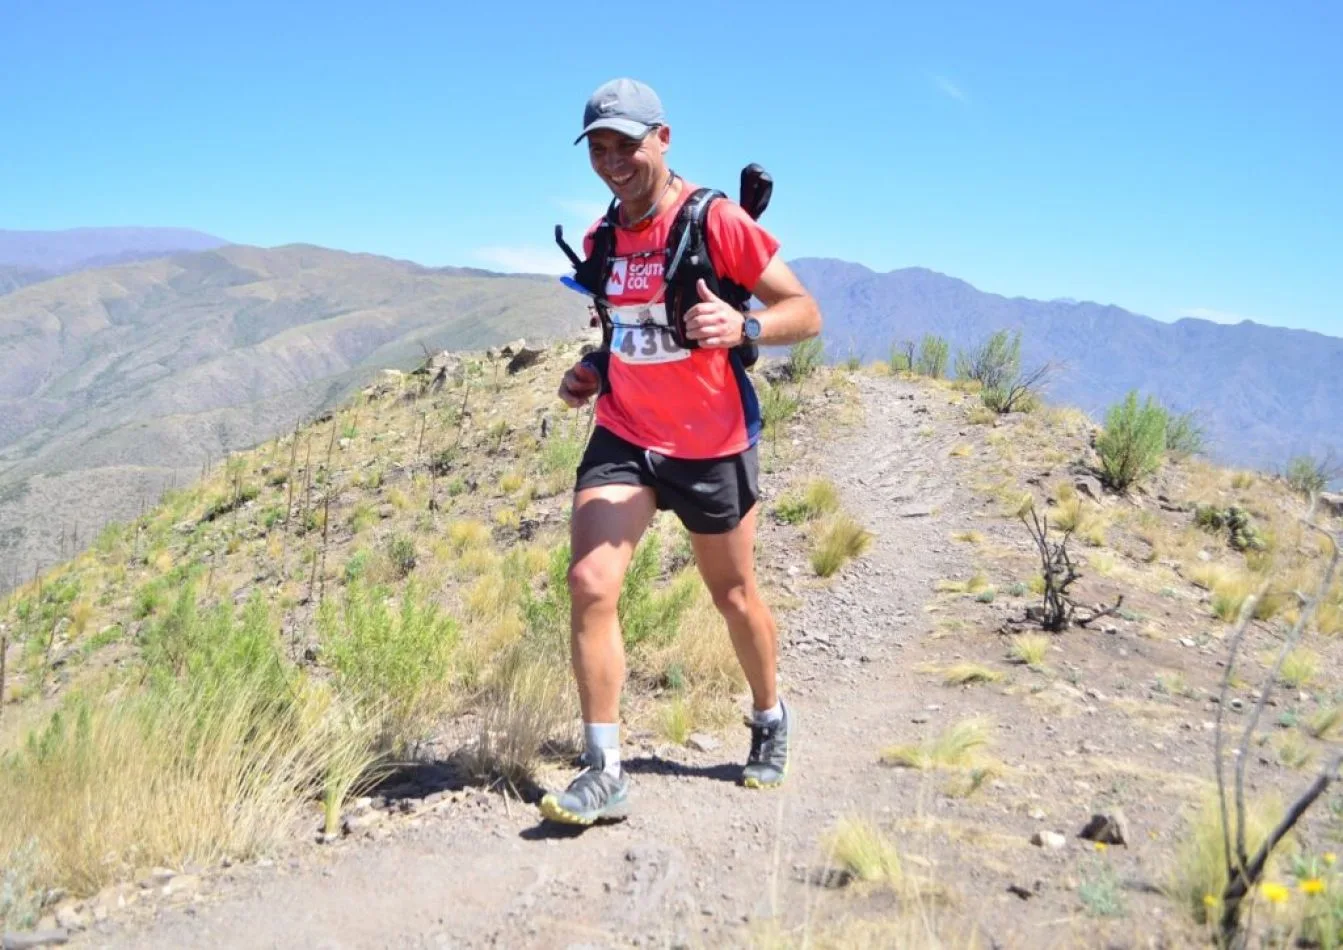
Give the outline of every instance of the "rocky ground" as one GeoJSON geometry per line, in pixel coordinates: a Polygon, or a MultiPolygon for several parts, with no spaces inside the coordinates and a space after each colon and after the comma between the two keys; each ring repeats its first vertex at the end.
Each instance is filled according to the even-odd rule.
{"type": "MultiPolygon", "coordinates": [[[[812,577],[796,528],[763,519],[760,550],[763,577],[794,608],[780,612],[782,693],[797,715],[794,757],[787,786],[775,793],[746,790],[735,783],[749,740],[744,726],[674,747],[649,731],[628,736],[625,759],[634,778],[635,813],[626,822],[579,831],[541,824],[534,804],[465,783],[449,765],[427,766],[359,806],[340,840],[324,845],[297,842],[290,855],[262,864],[179,869],[107,890],[96,901],[66,905],[47,925],[71,928],[71,947],[457,947],[977,946],[981,947],[1184,946],[1201,942],[1200,930],[1161,889],[1189,812],[1209,787],[1222,629],[1187,585],[1164,597],[1125,583],[1123,571],[1092,572],[1081,592],[1097,602],[1127,591],[1124,613],[1054,637],[1046,660],[1035,669],[1009,662],[1004,626],[1038,598],[1019,587],[1040,569],[1028,534],[984,483],[1003,438],[1019,438],[1018,422],[970,426],[961,394],[922,383],[857,373],[863,420],[833,440],[812,446],[790,479],[821,474],[838,485],[843,502],[875,535],[870,549],[826,583],[812,577]],[[867,820],[898,848],[906,883],[889,888],[852,882],[827,855],[827,835],[846,817],[867,820]],[[930,740],[954,724],[979,717],[989,724],[978,770],[920,770],[883,764],[882,749],[930,740]],[[983,665],[994,680],[946,686],[946,669],[967,660],[983,665]],[[1096,814],[1114,819],[1100,846],[1080,834],[1096,814]],[[949,584],[979,571],[995,596],[970,593],[949,584]]],[[[1296,788],[1305,778],[1264,755],[1251,786],[1296,788]]],[[[1324,694],[1290,691],[1279,702],[1314,709],[1324,694]]],[[[1063,458],[1035,473],[1037,486],[1070,473],[1063,458]]],[[[781,476],[765,475],[766,496],[776,496],[781,476]]],[[[570,773],[556,770],[542,781],[560,787],[570,773]]],[[[1129,551],[1111,555],[1128,568],[1129,551]]]]}

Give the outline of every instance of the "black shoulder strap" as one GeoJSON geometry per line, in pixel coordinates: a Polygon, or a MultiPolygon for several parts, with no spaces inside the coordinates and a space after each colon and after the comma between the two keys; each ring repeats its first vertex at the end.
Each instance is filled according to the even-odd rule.
{"type": "MultiPolygon", "coordinates": [[[[669,232],[667,243],[667,268],[664,276],[667,312],[675,327],[679,342],[686,348],[695,349],[698,342],[685,337],[684,322],[686,314],[699,300],[697,283],[702,277],[711,292],[740,310],[747,310],[751,292],[730,280],[719,276],[713,264],[708,243],[707,217],[713,201],[726,198],[724,192],[702,187],[692,194],[683,204],[669,232]]],[[[754,365],[756,354],[755,344],[742,344],[740,353],[747,365],[754,365]]]]}

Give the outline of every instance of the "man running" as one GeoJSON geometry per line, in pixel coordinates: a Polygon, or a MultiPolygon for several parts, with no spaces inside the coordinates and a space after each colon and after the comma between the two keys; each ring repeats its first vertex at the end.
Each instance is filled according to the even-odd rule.
{"type": "MultiPolygon", "coordinates": [[[[612,338],[608,353],[584,358],[565,373],[558,394],[573,409],[596,397],[596,427],[578,467],[571,524],[571,648],[584,725],[586,767],[562,793],[544,796],[541,812],[552,820],[580,825],[628,814],[629,779],[621,767],[618,709],[626,662],[616,611],[626,571],[642,535],[659,509],[672,509],[688,530],[699,571],[725,623],[752,694],[751,744],[742,779],[747,788],[774,788],[783,782],[788,766],[790,711],[776,689],[776,626],[756,587],[753,556],[757,509],[759,408],[750,379],[732,348],[749,339],[763,345],[789,344],[815,336],[822,326],[818,306],[777,253],[780,244],[734,202],[720,199],[710,206],[706,225],[708,248],[715,274],[748,289],[765,305],[748,316],[710,292],[703,279],[697,283],[698,301],[685,315],[685,337],[699,344],[689,348],[678,345],[673,320],[661,305],[668,233],[680,207],[696,188],[669,169],[666,156],[672,137],[657,94],[641,82],[619,78],[596,89],[586,105],[579,142],[586,140],[592,169],[615,195],[615,250],[602,302],[610,308],[612,338]]],[[[594,225],[585,236],[584,254],[592,254],[594,225]]]]}

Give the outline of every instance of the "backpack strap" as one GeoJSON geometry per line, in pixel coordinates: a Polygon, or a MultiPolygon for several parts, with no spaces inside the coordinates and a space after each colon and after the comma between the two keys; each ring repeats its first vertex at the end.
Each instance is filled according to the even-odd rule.
{"type": "Polygon", "coordinates": [[[555,233],[556,242],[569,259],[574,268],[574,280],[593,296],[593,307],[602,328],[602,351],[609,350],[612,333],[610,314],[605,299],[605,290],[611,271],[615,246],[614,216],[617,212],[614,199],[593,232],[591,253],[582,260],[564,240],[561,226],[556,224],[555,233]]]}
{"type": "MultiPolygon", "coordinates": [[[[698,349],[698,341],[687,338],[685,332],[685,316],[699,301],[697,281],[703,279],[711,292],[742,312],[746,312],[752,292],[729,279],[720,277],[715,270],[708,247],[707,216],[713,202],[727,197],[722,191],[701,187],[684,202],[669,232],[667,244],[667,268],[664,274],[666,308],[679,344],[688,349],[698,349]]],[[[744,342],[733,349],[748,368],[758,359],[758,348],[753,342],[744,342]]]]}

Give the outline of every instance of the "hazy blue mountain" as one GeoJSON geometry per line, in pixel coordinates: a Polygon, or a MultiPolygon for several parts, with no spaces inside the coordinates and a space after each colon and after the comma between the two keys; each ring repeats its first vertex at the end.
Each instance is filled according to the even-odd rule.
{"type": "Polygon", "coordinates": [[[830,259],[806,258],[791,263],[823,308],[828,358],[840,360],[854,352],[867,359],[887,357],[893,344],[934,332],[948,339],[954,348],[975,346],[997,329],[1021,330],[1024,363],[1029,367],[1049,359],[1064,364],[1048,388],[1048,398],[1083,408],[1100,422],[1105,409],[1132,388],[1151,395],[1177,411],[1195,410],[1205,424],[1214,457],[1226,463],[1276,470],[1294,453],[1343,450],[1343,339],[1306,331],[1270,327],[1249,322],[1229,326],[1190,318],[1169,324],[1113,306],[1073,301],[1042,301],[983,292],[962,280],[917,267],[877,273],[861,265],[830,259]]]}
{"type": "MultiPolygon", "coordinates": [[[[222,239],[193,230],[176,228],[118,227],[106,228],[91,227],[51,231],[30,231],[0,230],[0,269],[8,266],[55,275],[89,268],[156,258],[176,253],[211,250],[229,243],[222,239]]],[[[0,289],[5,279],[0,275],[0,289]]]]}
{"type": "Polygon", "coordinates": [[[30,284],[47,279],[52,275],[46,272],[30,268],[0,264],[0,295],[8,293],[30,284]]]}

